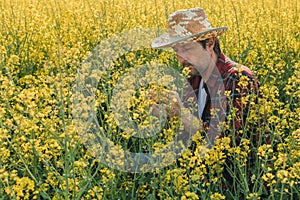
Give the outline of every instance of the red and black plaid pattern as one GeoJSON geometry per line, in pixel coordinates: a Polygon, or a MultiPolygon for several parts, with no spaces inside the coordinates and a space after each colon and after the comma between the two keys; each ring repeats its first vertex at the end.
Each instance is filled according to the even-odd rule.
{"type": "MultiPolygon", "coordinates": [[[[208,81],[204,85],[206,91],[208,95],[202,117],[204,125],[213,138],[215,136],[220,132],[218,124],[227,120],[227,116],[235,109],[234,119],[232,123],[235,130],[241,129],[246,119],[249,110],[250,100],[255,102],[258,95],[259,85],[257,80],[250,69],[246,66],[240,65],[226,57],[222,52],[219,57],[216,65],[208,81]],[[245,104],[242,103],[242,99],[248,97],[249,102],[245,104]]],[[[201,77],[195,77],[190,82],[195,92],[195,96],[198,97],[198,90],[201,77]]]]}
{"type": "MultiPolygon", "coordinates": [[[[208,95],[202,118],[204,125],[206,129],[203,134],[210,140],[219,137],[230,136],[227,134],[233,134],[232,146],[239,145],[243,136],[250,140],[252,148],[257,148],[259,146],[259,142],[263,143],[270,144],[270,133],[263,131],[263,136],[261,135],[262,131],[258,131],[257,124],[251,125],[251,131],[247,131],[242,134],[238,132],[248,126],[247,118],[252,105],[256,105],[260,96],[259,89],[259,83],[249,68],[234,62],[221,53],[218,59],[216,66],[209,79],[205,84],[205,89],[208,95]],[[220,122],[225,122],[230,125],[228,130],[218,130],[220,122]]],[[[222,184],[222,188],[226,190],[231,190],[234,182],[230,171],[234,171],[234,158],[227,157],[226,162],[226,167],[224,170],[223,175],[226,180],[227,185],[222,184]]],[[[256,156],[255,151],[250,151],[247,163],[247,180],[250,180],[253,174],[251,170],[254,169],[255,160],[256,156]]],[[[198,89],[201,78],[200,76],[189,82],[191,83],[197,98],[198,96],[198,89]]],[[[253,185],[251,181],[248,182],[250,189],[253,185]]],[[[265,121],[261,115],[258,120],[265,121]]]]}

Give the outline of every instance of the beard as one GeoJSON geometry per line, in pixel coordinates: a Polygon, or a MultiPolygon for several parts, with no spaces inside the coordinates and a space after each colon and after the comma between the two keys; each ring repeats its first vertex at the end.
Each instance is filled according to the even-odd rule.
{"type": "Polygon", "coordinates": [[[185,62],[182,64],[183,68],[188,68],[190,70],[189,75],[192,76],[196,75],[200,75],[199,71],[197,70],[195,66],[190,63],[186,62],[185,62]]]}
{"type": "Polygon", "coordinates": [[[183,62],[185,63],[182,63],[183,68],[188,68],[190,70],[189,75],[188,82],[191,83],[193,82],[195,78],[201,76],[199,72],[195,67],[194,65],[188,62],[183,62]]]}

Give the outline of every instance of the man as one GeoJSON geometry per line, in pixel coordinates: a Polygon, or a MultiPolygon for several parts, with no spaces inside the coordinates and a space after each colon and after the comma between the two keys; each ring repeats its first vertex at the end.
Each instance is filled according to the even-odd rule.
{"type": "MultiPolygon", "coordinates": [[[[262,143],[270,143],[269,136],[265,134],[263,138],[256,129],[257,125],[250,125],[252,131],[244,132],[249,114],[252,106],[256,104],[259,96],[259,85],[257,80],[250,69],[227,58],[221,50],[219,41],[217,37],[224,33],[228,27],[223,27],[213,28],[202,8],[193,8],[191,9],[177,11],[170,15],[168,21],[168,33],[165,34],[155,39],[152,44],[152,48],[173,48],[181,65],[190,70],[190,76],[188,80],[193,89],[198,103],[196,115],[182,115],[181,110],[184,105],[176,92],[170,92],[168,102],[162,102],[167,105],[169,101],[169,106],[166,110],[170,116],[176,115],[181,116],[184,127],[184,131],[193,134],[197,131],[204,133],[209,146],[213,147],[217,138],[228,136],[230,132],[232,137],[231,146],[238,146],[241,142],[241,138],[246,138],[251,142],[250,147],[255,149],[262,143]],[[226,128],[220,129],[220,125],[225,122],[230,125],[226,128]],[[199,123],[194,123],[197,118],[199,123]]],[[[233,194],[233,183],[238,183],[238,177],[233,177],[230,172],[230,168],[234,168],[234,162],[235,158],[227,158],[224,173],[227,185],[225,190],[229,189],[233,194]]],[[[249,190],[251,187],[251,181],[252,175],[249,169],[254,170],[253,166],[256,159],[256,152],[251,150],[247,164],[247,179],[249,182],[249,190]]],[[[155,114],[158,108],[154,106],[153,109],[155,114]]],[[[240,177],[244,180],[245,177],[240,177]]]]}
{"type": "MultiPolygon", "coordinates": [[[[251,148],[256,147],[261,143],[269,143],[267,136],[261,137],[255,130],[244,132],[248,116],[252,105],[257,104],[259,93],[259,83],[250,69],[227,58],[221,50],[219,41],[217,37],[223,34],[228,28],[224,27],[213,28],[202,8],[193,8],[191,9],[177,11],[170,15],[168,21],[168,33],[165,34],[155,39],[152,44],[152,48],[173,48],[181,65],[190,70],[189,82],[194,90],[198,105],[197,108],[198,112],[197,115],[182,115],[180,110],[184,105],[176,92],[170,93],[168,114],[181,116],[185,131],[193,134],[197,131],[204,133],[207,142],[210,147],[213,147],[217,138],[223,137],[230,133],[232,137],[231,146],[238,146],[243,138],[249,139],[251,143],[251,148]],[[220,129],[220,126],[225,120],[229,127],[220,129]],[[194,123],[194,118],[203,119],[199,121],[204,123],[194,123]],[[172,101],[175,97],[176,101],[172,101]]],[[[234,165],[232,159],[227,159],[224,172],[224,176],[227,180],[228,187],[235,188],[231,185],[237,177],[232,177],[229,171],[234,165]]],[[[255,151],[251,151],[247,166],[247,171],[254,165],[254,161],[256,156],[255,151]]],[[[247,177],[250,186],[251,172],[248,172],[247,177]]],[[[253,129],[257,128],[253,125],[253,129]]]]}
{"type": "MultiPolygon", "coordinates": [[[[194,8],[190,9],[177,11],[170,15],[168,21],[168,33],[165,34],[155,39],[152,44],[152,48],[173,48],[181,65],[190,70],[190,74],[189,82],[193,88],[197,98],[198,108],[198,116],[183,116],[181,115],[185,130],[192,133],[206,130],[206,138],[209,146],[211,147],[215,144],[215,140],[219,137],[225,134],[218,129],[220,123],[224,122],[226,117],[231,113],[232,108],[236,109],[233,126],[235,130],[241,130],[244,123],[249,112],[250,101],[254,102],[257,100],[258,88],[258,83],[250,69],[245,66],[240,65],[232,61],[223,54],[220,48],[219,40],[217,37],[224,33],[228,27],[223,27],[213,28],[210,23],[203,9],[201,8],[194,8]],[[195,117],[201,118],[204,124],[197,124],[193,123],[195,117]]],[[[180,115],[180,111],[183,105],[181,100],[176,92],[169,93],[169,107],[172,109],[167,109],[168,115],[180,115]],[[178,101],[170,101],[175,98],[178,101]]],[[[236,143],[240,142],[239,137],[236,135],[236,143]]]]}

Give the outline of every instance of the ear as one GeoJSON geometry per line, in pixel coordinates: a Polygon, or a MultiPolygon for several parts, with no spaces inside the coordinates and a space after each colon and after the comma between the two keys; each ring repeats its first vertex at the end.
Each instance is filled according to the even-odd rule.
{"type": "Polygon", "coordinates": [[[206,43],[207,48],[212,49],[213,49],[213,48],[215,44],[215,37],[214,37],[207,39],[207,43],[206,41],[207,45],[206,43]]]}
{"type": "Polygon", "coordinates": [[[206,42],[206,48],[207,50],[210,54],[212,57],[214,55],[214,51],[215,41],[216,41],[214,37],[207,39],[206,42]]]}

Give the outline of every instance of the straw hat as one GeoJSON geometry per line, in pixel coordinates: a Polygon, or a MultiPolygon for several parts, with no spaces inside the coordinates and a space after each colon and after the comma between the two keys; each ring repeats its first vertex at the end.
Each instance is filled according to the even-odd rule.
{"type": "Polygon", "coordinates": [[[152,48],[163,48],[170,47],[180,42],[188,41],[193,40],[204,40],[209,38],[218,36],[224,33],[227,29],[227,27],[223,27],[213,28],[210,23],[203,9],[201,8],[193,8],[191,9],[179,10],[169,15],[168,22],[168,33],[164,34],[157,38],[152,42],[152,48]]]}

